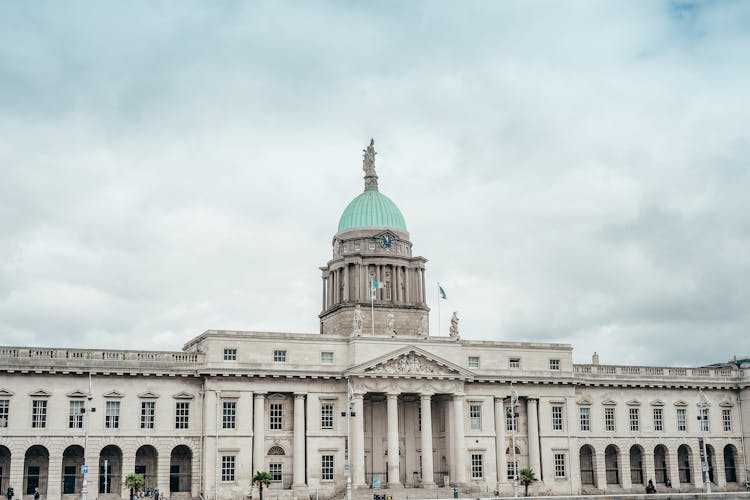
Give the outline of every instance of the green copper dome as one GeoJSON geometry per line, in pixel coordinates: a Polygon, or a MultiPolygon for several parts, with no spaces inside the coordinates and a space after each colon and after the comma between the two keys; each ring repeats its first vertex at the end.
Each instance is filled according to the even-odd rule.
{"type": "Polygon", "coordinates": [[[361,194],[351,201],[344,211],[339,221],[338,232],[356,228],[375,227],[385,227],[407,231],[403,215],[394,202],[375,188],[368,188],[361,194]]]}

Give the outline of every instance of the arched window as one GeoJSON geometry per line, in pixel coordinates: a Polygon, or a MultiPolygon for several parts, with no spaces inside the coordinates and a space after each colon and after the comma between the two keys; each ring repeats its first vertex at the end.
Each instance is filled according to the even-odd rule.
{"type": "Polygon", "coordinates": [[[285,455],[285,452],[283,448],[279,446],[276,445],[269,448],[267,455],[270,456],[281,456],[285,455]]]}

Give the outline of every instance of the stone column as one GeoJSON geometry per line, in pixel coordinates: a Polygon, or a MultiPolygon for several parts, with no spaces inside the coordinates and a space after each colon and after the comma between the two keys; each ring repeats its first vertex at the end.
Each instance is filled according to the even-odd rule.
{"type": "Polygon", "coordinates": [[[388,486],[400,486],[399,447],[398,418],[398,393],[389,393],[387,396],[387,423],[388,463],[388,486]]]}
{"type": "Polygon", "coordinates": [[[343,302],[349,302],[349,265],[346,263],[342,269],[344,290],[343,295],[343,302]]]}
{"type": "Polygon", "coordinates": [[[266,393],[256,393],[254,403],[253,432],[253,466],[255,470],[265,470],[265,397],[266,393]]]}
{"type": "Polygon", "coordinates": [[[355,263],[355,281],[354,286],[355,290],[355,294],[354,301],[361,301],[361,267],[360,263],[355,263]]]}
{"type": "Polygon", "coordinates": [[[421,295],[420,293],[421,298],[421,302],[422,304],[426,303],[426,291],[425,293],[426,288],[426,284],[425,269],[421,267],[421,295]]]}
{"type": "Polygon", "coordinates": [[[529,450],[529,466],[535,473],[537,478],[541,481],[543,481],[540,460],[540,446],[539,439],[538,416],[537,407],[538,409],[538,403],[537,399],[527,399],[527,411],[529,450]]]}
{"type": "Polygon", "coordinates": [[[504,410],[504,397],[495,397],[494,402],[495,445],[496,465],[496,472],[497,476],[498,490],[500,489],[500,485],[507,482],[506,446],[504,410]]]}
{"type": "Polygon", "coordinates": [[[454,431],[456,474],[456,481],[459,485],[467,483],[466,454],[465,443],[464,404],[465,394],[455,394],[453,399],[454,415],[454,431]]]}
{"type": "Polygon", "coordinates": [[[365,486],[365,463],[364,458],[365,452],[364,429],[363,396],[365,395],[355,393],[352,397],[352,411],[355,412],[351,422],[352,444],[352,480],[353,486],[365,486]]]}
{"type": "Polygon", "coordinates": [[[326,278],[326,295],[327,293],[326,302],[326,310],[331,307],[333,294],[332,293],[332,274],[329,272],[328,276],[326,278]]]}
{"type": "Polygon", "coordinates": [[[434,487],[433,449],[432,442],[433,437],[432,430],[431,403],[431,394],[421,394],[421,443],[422,465],[422,483],[424,487],[434,487]]]}
{"type": "Polygon", "coordinates": [[[294,410],[293,447],[293,487],[305,487],[305,394],[299,393],[295,393],[294,398],[294,410]]]}
{"type": "Polygon", "coordinates": [[[410,302],[410,275],[408,266],[405,266],[404,269],[405,291],[405,302],[408,303],[410,302]]]}
{"type": "Polygon", "coordinates": [[[322,278],[322,309],[324,312],[327,308],[326,299],[326,278],[322,278]]]}

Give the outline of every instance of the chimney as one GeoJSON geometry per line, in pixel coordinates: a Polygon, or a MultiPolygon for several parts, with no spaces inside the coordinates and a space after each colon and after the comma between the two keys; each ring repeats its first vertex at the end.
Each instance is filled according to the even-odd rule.
{"type": "Polygon", "coordinates": [[[595,351],[594,354],[592,356],[592,364],[598,366],[599,364],[599,356],[595,351]]]}

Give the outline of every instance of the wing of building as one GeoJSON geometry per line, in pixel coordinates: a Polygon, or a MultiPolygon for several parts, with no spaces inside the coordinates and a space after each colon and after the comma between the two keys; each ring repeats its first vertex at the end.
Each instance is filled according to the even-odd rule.
{"type": "Polygon", "coordinates": [[[477,341],[461,336],[456,317],[449,336],[430,335],[425,287],[426,258],[415,256],[405,220],[396,204],[379,191],[372,141],[364,154],[365,189],[345,208],[332,241],[332,257],[322,268],[321,332],[312,334],[209,330],[191,340],[178,352],[152,352],[99,349],[60,349],[12,346],[0,347],[0,490],[13,487],[17,498],[30,498],[38,486],[44,499],[79,498],[83,484],[83,464],[90,498],[128,498],[123,478],[132,472],[144,475],[146,486],[172,498],[237,499],[259,494],[251,482],[257,470],[271,475],[266,498],[342,498],[349,470],[355,497],[366,498],[383,487],[398,495],[408,488],[456,487],[474,496],[512,495],[517,471],[530,468],[537,480],[529,488],[535,494],[576,494],[598,492],[642,492],[650,479],[659,491],[699,491],[703,488],[702,457],[705,447],[708,480],[716,490],[744,489],[747,476],[745,436],[750,435],[750,359],[705,367],[658,367],[602,365],[595,356],[591,364],[573,364],[571,344],[477,341]]]}

